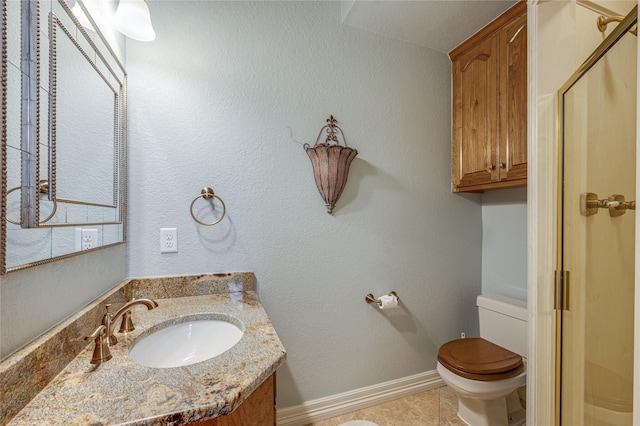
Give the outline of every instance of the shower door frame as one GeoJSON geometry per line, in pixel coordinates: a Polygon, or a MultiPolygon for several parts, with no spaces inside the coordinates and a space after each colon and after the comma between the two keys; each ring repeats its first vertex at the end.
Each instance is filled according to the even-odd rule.
{"type": "MultiPolygon", "coordinates": [[[[563,262],[564,188],[564,95],[637,23],[637,5],[596,49],[582,65],[578,68],[558,91],[557,98],[557,129],[558,133],[557,174],[557,215],[556,277],[554,285],[555,331],[556,335],[555,346],[555,425],[561,425],[562,415],[562,338],[563,324],[562,319],[563,313],[570,308],[570,291],[571,286],[569,276],[564,268],[563,262]]],[[[638,335],[639,337],[640,311],[638,285],[640,281],[639,255],[640,241],[639,231],[640,220],[636,214],[635,219],[635,263],[634,324],[634,408],[633,412],[634,424],[638,421],[639,416],[637,412],[639,399],[638,394],[640,379],[636,373],[640,367],[640,357],[638,335]]],[[[636,148],[636,192],[633,196],[636,201],[640,192],[637,166],[639,162],[640,154],[636,148]]],[[[636,114],[636,147],[638,146],[638,119],[639,108],[636,114]]],[[[636,106],[639,98],[636,92],[636,106]]],[[[567,208],[576,208],[574,205],[567,208]]]]}
{"type": "MultiPolygon", "coordinates": [[[[557,313],[553,306],[553,272],[556,267],[557,207],[557,155],[558,149],[557,90],[575,70],[576,56],[575,37],[576,9],[581,6],[581,0],[570,2],[542,0],[528,0],[527,24],[528,32],[528,156],[529,167],[527,188],[528,290],[529,320],[529,353],[527,369],[527,425],[553,425],[555,417],[554,392],[556,366],[555,361],[555,334],[557,313]]],[[[635,371],[640,371],[640,268],[636,268],[635,289],[635,371]]],[[[640,373],[634,376],[634,423],[640,425],[640,373]]],[[[640,220],[636,214],[636,265],[640,265],[640,220]]],[[[636,200],[640,199],[640,173],[636,173],[636,200]]],[[[640,165],[640,147],[636,141],[636,163],[640,165]]]]}

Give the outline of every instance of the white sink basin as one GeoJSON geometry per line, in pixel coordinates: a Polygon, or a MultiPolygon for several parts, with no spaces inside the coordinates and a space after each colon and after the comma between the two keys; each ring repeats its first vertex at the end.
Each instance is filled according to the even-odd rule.
{"type": "Polygon", "coordinates": [[[147,367],[162,368],[168,368],[179,367],[193,364],[207,360],[223,353],[235,345],[242,337],[243,331],[240,327],[230,321],[218,319],[196,319],[174,324],[160,329],[136,341],[128,354],[136,362],[147,367]]]}

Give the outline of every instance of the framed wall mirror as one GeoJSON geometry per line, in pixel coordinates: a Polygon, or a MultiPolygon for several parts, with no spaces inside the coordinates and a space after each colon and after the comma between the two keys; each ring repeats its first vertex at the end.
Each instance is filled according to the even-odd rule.
{"type": "Polygon", "coordinates": [[[126,106],[127,74],[119,58],[82,0],[2,0],[2,59],[3,74],[8,78],[2,80],[2,210],[0,256],[0,274],[14,271],[125,242],[126,234],[126,106]],[[86,29],[76,15],[79,10],[85,23],[86,29]]]}

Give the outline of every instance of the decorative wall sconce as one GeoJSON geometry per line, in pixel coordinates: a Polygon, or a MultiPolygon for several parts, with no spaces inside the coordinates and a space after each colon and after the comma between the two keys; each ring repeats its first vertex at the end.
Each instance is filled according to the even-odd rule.
{"type": "Polygon", "coordinates": [[[320,131],[313,147],[305,143],[303,146],[311,161],[313,167],[314,175],[317,187],[326,205],[328,214],[332,213],[335,205],[342,193],[347,181],[350,165],[353,160],[358,154],[357,150],[348,147],[343,132],[336,124],[335,118],[331,115],[325,122],[329,123],[322,127],[320,131]],[[324,143],[319,143],[321,137],[324,131],[327,135],[324,143]],[[338,137],[339,135],[342,139],[344,146],[340,145],[338,137]]]}

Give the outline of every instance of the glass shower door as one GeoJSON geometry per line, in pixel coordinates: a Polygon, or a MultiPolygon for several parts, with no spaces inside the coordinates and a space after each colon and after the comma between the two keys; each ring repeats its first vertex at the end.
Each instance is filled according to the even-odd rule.
{"type": "Polygon", "coordinates": [[[603,43],[587,62],[561,89],[559,107],[562,119],[562,139],[560,161],[561,184],[559,205],[561,209],[559,221],[559,262],[557,277],[557,301],[560,339],[558,360],[560,368],[558,380],[558,416],[562,425],[631,425],[633,408],[635,225],[637,37],[628,31],[637,18],[637,7],[603,43]]]}

